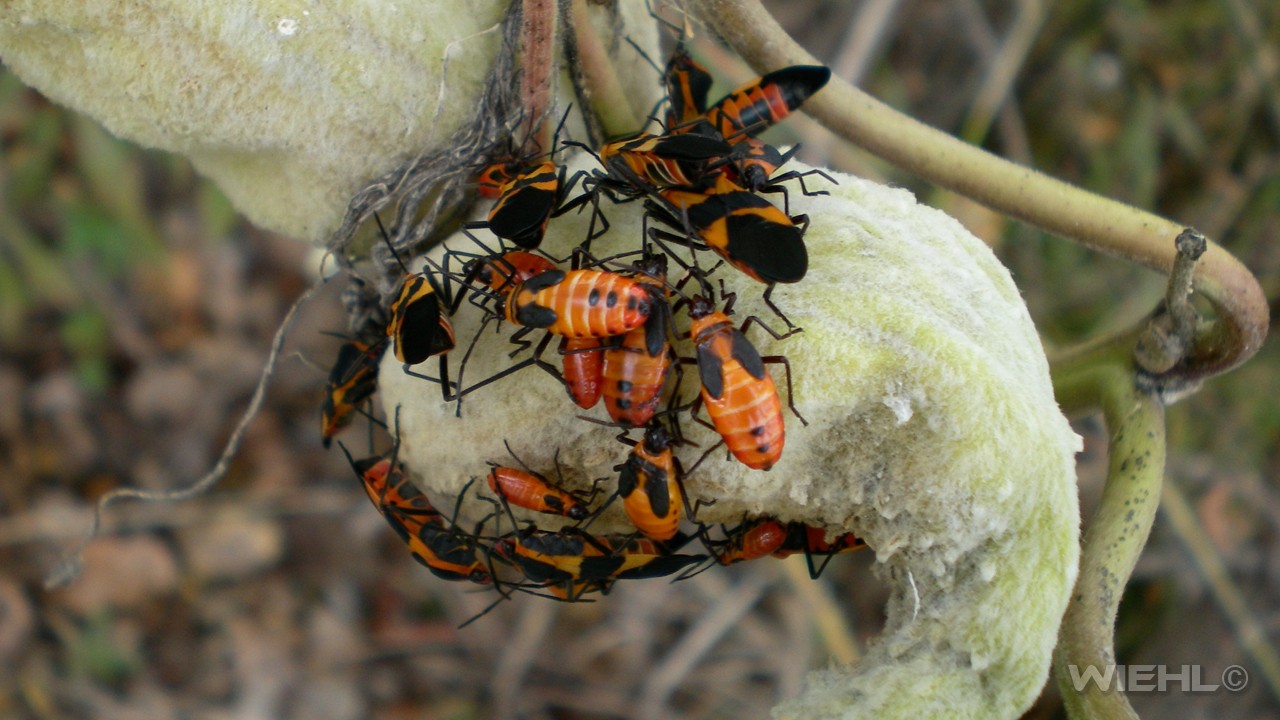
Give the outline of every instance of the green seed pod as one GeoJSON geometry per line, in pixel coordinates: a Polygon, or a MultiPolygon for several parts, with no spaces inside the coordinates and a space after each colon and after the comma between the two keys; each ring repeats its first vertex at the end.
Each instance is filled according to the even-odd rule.
{"type": "MultiPolygon", "coordinates": [[[[838,174],[829,196],[807,197],[792,189],[791,212],[809,214],[807,275],[799,283],[777,286],[772,299],[802,332],[780,342],[753,328],[747,335],[763,355],[785,355],[791,363],[796,406],[809,422],[806,428],[786,409],[786,443],[782,459],[768,472],[752,470],[716,451],[684,482],[692,498],[717,501],[699,512],[699,521],[735,523],[747,512],[857,533],[875,551],[881,572],[896,585],[884,636],[856,668],[816,672],[806,693],[778,707],[777,717],[924,717],[945,706],[949,717],[1011,717],[1030,704],[1045,681],[1056,634],[1076,573],[1079,522],[1073,460],[1080,442],[1055,404],[1043,350],[1017,288],[986,246],[941,212],[918,204],[909,193],[838,174]]],[[[533,469],[550,469],[557,449],[569,483],[585,489],[591,478],[609,476],[628,450],[612,438],[618,430],[584,422],[555,379],[533,367],[467,395],[458,419],[435,384],[406,376],[392,358],[381,366],[380,393],[389,417],[399,408],[401,456],[419,484],[445,504],[490,460],[505,458],[504,439],[533,469]]],[[[605,203],[611,231],[592,246],[599,256],[638,248],[641,203],[605,203]]],[[[784,325],[759,299],[764,286],[727,265],[715,275],[739,295],[734,318],[756,315],[780,329],[784,325]]],[[[465,368],[464,387],[510,365],[507,334],[482,335],[465,368]]],[[[543,248],[561,256],[585,237],[587,213],[553,220],[543,248]]],[[[617,502],[591,526],[592,532],[626,532],[630,527],[617,502]]],[[[480,313],[466,304],[454,321],[461,349],[476,331],[480,313]]],[[[718,440],[712,431],[684,419],[681,429],[705,450],[718,440]]],[[[493,510],[488,503],[467,501],[462,513],[473,521],[493,510]]],[[[681,389],[685,403],[697,394],[697,372],[688,371],[681,389]]],[[[785,402],[785,374],[777,367],[772,373],[785,402]]],[[[675,316],[677,332],[690,327],[683,312],[675,316]]],[[[688,358],[694,353],[686,340],[676,350],[688,358]]],[[[454,238],[450,246],[473,250],[464,239],[454,238]]],[[[686,462],[703,450],[681,448],[686,462]]],[[[544,515],[538,526],[555,527],[544,515]]]]}

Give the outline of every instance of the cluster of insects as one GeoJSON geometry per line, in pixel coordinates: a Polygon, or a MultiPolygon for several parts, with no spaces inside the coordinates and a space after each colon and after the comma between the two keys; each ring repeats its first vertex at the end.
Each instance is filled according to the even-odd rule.
{"type": "Polygon", "coordinates": [[[598,159],[599,167],[567,176],[554,155],[510,156],[484,169],[477,179],[478,193],[495,201],[486,219],[463,227],[480,252],[446,251],[442,259],[405,276],[376,332],[345,343],[331,372],[322,412],[324,445],[357,416],[376,389],[378,364],[388,345],[407,374],[438,384],[444,399],[462,405],[463,398],[526,368],[537,367],[555,377],[582,411],[603,403],[608,419],[583,418],[620,428],[619,440],[630,447],[611,493],[597,480],[591,492],[569,490],[530,469],[490,462],[486,479],[493,511],[470,532],[432,506],[396,459],[399,440],[389,454],[351,461],[370,499],[419,561],[438,577],[494,585],[505,597],[511,589],[570,600],[608,591],[617,580],[672,576],[688,577],[708,567],[803,552],[815,578],[832,556],[863,546],[852,533],[830,538],[824,530],[767,516],[745,518],[734,527],[699,522],[682,483],[719,446],[748,468],[768,471],[784,453],[786,412],[768,365],[785,367],[789,412],[805,423],[792,401],[790,367],[785,356],[762,356],[744,333],[754,323],[780,341],[799,331],[769,297],[776,284],[799,282],[807,272],[806,215],[791,216],[785,182],[794,180],[806,195],[805,177],[822,172],[778,172],[791,156],[755,137],[798,107],[830,79],[826,66],[794,66],[771,72],[708,104],[711,75],[679,44],[662,72],[667,104],[660,134],[644,133],[594,148],[568,141],[598,159]],[[513,327],[511,357],[528,356],[478,382],[463,382],[474,339],[451,381],[447,362],[457,344],[451,318],[466,300],[484,313],[476,339],[490,323],[513,327]],[[646,224],[637,250],[596,258],[590,245],[609,229],[602,201],[643,203],[646,224]],[[738,326],[729,318],[736,298],[711,278],[725,264],[762,285],[762,301],[787,327],[780,333],[754,315],[738,326]],[[568,258],[555,258],[539,248],[553,218],[590,207],[587,236],[568,258]],[[675,451],[685,445],[680,419],[713,427],[719,438],[686,472],[675,451]],[[628,534],[591,533],[593,519],[618,500],[635,531],[628,534]],[[554,532],[516,521],[513,506],[571,523],[554,532]],[[699,394],[687,402],[677,392],[684,366],[697,367],[699,394]],[[435,356],[440,361],[437,378],[413,370],[435,356]],[[470,232],[483,228],[497,238],[498,248],[490,249],[470,232]],[[558,340],[559,365],[544,358],[553,338],[558,340]],[[694,357],[682,357],[674,348],[687,337],[694,357]],[[691,533],[680,530],[684,519],[698,528],[691,533]],[[782,209],[764,197],[780,194],[782,209]],[[688,329],[674,328],[682,315],[688,329]]]}

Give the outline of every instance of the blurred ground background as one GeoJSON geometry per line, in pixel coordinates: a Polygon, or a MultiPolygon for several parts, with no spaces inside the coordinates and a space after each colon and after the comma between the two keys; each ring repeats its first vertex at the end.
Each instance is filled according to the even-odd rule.
{"type": "MultiPolygon", "coordinates": [[[[160,489],[188,482],[207,471],[247,403],[277,322],[308,281],[308,249],[249,226],[183,160],[122,144],[85,119],[55,107],[0,68],[0,716],[8,718],[477,718],[764,717],[776,699],[796,694],[807,669],[823,666],[847,636],[863,647],[879,629],[885,594],[867,553],[839,558],[816,585],[773,560],[705,574],[688,583],[630,583],[603,602],[573,606],[519,597],[462,632],[454,629],[489,599],[435,579],[415,564],[368,504],[340,454],[320,448],[317,403],[338,342],[319,333],[344,327],[333,293],[306,307],[267,400],[226,480],[204,498],[170,505],[122,504],[108,514],[106,536],[89,546],[83,579],[64,591],[42,591],[41,579],[88,526],[91,499],[120,484],[160,489]]],[[[1280,5],[1245,1],[997,3],[974,0],[806,1],[771,5],[788,29],[837,72],[915,117],[1078,184],[1193,225],[1227,247],[1257,273],[1273,305],[1280,289],[1280,5]]],[[[1197,521],[1271,643],[1280,630],[1280,494],[1279,351],[1272,340],[1250,363],[1169,410],[1170,482],[1191,501],[1197,521]]],[[[1163,284],[1158,276],[1084,251],[929,187],[830,137],[803,117],[777,129],[773,142],[804,141],[807,159],[907,187],[951,212],[993,245],[1011,267],[1050,349],[1130,323],[1153,307],[1163,284]]],[[[1275,718],[1280,708],[1186,551],[1193,538],[1162,514],[1124,601],[1118,635],[1121,662],[1203,665],[1206,683],[1232,663],[1248,668],[1252,682],[1240,693],[1132,695],[1133,705],[1146,717],[1275,718]]],[[[1088,446],[1079,459],[1086,519],[1105,470],[1105,439],[1096,420],[1076,423],[1088,446]]],[[[752,75],[725,50],[703,41],[695,51],[728,88],[752,75]]],[[[1061,715],[1051,689],[1029,716],[1061,715]]]]}

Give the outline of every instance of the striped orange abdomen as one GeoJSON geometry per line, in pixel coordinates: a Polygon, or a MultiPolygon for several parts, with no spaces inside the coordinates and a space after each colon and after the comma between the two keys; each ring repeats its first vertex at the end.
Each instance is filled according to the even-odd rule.
{"type": "Polygon", "coordinates": [[[645,426],[659,408],[661,394],[671,367],[670,354],[665,343],[657,356],[649,355],[646,345],[646,327],[640,327],[629,332],[603,351],[603,394],[607,411],[612,420],[633,427],[645,426]]]}
{"type": "Polygon", "coordinates": [[[692,317],[692,335],[696,344],[699,373],[702,380],[701,397],[716,429],[735,458],[754,469],[768,470],[780,459],[785,439],[785,432],[780,399],[773,381],[756,350],[722,312],[710,312],[704,316],[692,317]]]}
{"type": "Polygon", "coordinates": [[[505,305],[505,315],[509,321],[525,326],[543,328],[555,334],[567,337],[593,337],[600,338],[623,334],[642,325],[648,316],[650,307],[648,292],[642,284],[616,273],[596,270],[553,270],[537,276],[514,288],[505,305]]]}

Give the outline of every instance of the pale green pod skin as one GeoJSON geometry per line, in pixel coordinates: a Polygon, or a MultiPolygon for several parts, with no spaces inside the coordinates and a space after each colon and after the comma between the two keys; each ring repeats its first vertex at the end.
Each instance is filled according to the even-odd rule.
{"type": "MultiPolygon", "coordinates": [[[[917,204],[909,194],[841,175],[831,197],[807,198],[792,192],[792,212],[811,214],[809,276],[774,293],[775,300],[805,332],[779,344],[755,329],[749,335],[764,354],[785,353],[793,364],[797,402],[810,427],[788,415],[785,455],[771,472],[750,471],[718,454],[687,481],[693,495],[720,498],[700,519],[735,523],[745,511],[858,532],[876,553],[880,570],[895,586],[885,633],[858,666],[814,673],[804,694],[775,708],[777,718],[1016,717],[1039,693],[1076,570],[1078,518],[1072,455],[1080,446],[1053,402],[1044,354],[1016,287],[985,246],[945,215],[917,204]]],[[[476,95],[500,40],[494,27],[506,2],[426,3],[320,2],[157,2],[19,0],[0,4],[0,60],[53,100],[89,114],[122,138],[187,155],[251,220],[266,228],[312,241],[323,240],[337,224],[351,195],[371,178],[441,144],[473,114],[476,95]]],[[[441,498],[486,471],[484,460],[506,461],[505,437],[533,468],[547,471],[557,446],[572,483],[609,475],[625,453],[611,430],[585,423],[552,377],[533,369],[469,397],[459,421],[431,383],[407,377],[393,359],[383,362],[380,393],[388,410],[400,407],[403,455],[418,481],[441,498]]],[[[615,231],[595,249],[639,244],[639,208],[637,204],[606,208],[615,231]]],[[[481,344],[467,374],[472,381],[491,373],[510,348],[496,335],[481,344]]],[[[646,111],[659,87],[639,60],[631,59],[627,95],[646,111]]],[[[585,234],[585,215],[553,221],[546,247],[564,252],[585,234]]],[[[727,270],[722,275],[744,294],[737,317],[755,313],[780,326],[762,305],[744,298],[760,286],[727,270]]],[[[462,353],[479,316],[469,307],[456,320],[462,353]]],[[[622,530],[622,510],[615,507],[592,531],[622,530]]],[[[690,438],[709,448],[711,432],[686,422],[690,438]]],[[[631,37],[652,48],[652,25],[631,37]]],[[[696,373],[688,372],[684,395],[695,393],[696,373]]],[[[473,502],[472,517],[490,508],[473,502]]]]}
{"type": "MultiPolygon", "coordinates": [[[[838,174],[827,198],[791,193],[791,212],[809,214],[809,273],[799,284],[778,286],[772,298],[804,332],[778,343],[756,328],[747,334],[764,355],[786,354],[792,366],[797,407],[810,423],[806,428],[788,413],[783,459],[769,472],[748,469],[717,451],[685,482],[692,496],[718,500],[700,511],[700,521],[735,523],[748,512],[858,533],[876,553],[880,572],[895,586],[884,635],[856,667],[813,673],[806,693],[775,708],[776,718],[891,717],[1016,717],[1035,699],[1045,681],[1057,632],[1077,571],[1079,522],[1073,456],[1081,444],[1054,402],[1044,352],[1017,288],[987,247],[944,213],[918,204],[911,194],[838,174]]],[[[586,488],[590,478],[611,477],[628,450],[612,438],[618,431],[585,422],[554,378],[534,367],[467,396],[458,420],[435,384],[406,376],[390,356],[381,367],[380,394],[389,416],[399,407],[402,458],[418,482],[446,504],[488,461],[507,462],[504,438],[531,468],[549,474],[557,447],[570,484],[586,488]]],[[[612,231],[592,248],[601,256],[639,247],[641,203],[604,204],[612,231]]],[[[465,368],[466,386],[509,364],[507,336],[488,331],[465,368]]],[[[783,324],[757,300],[763,286],[729,267],[717,274],[741,295],[734,318],[755,314],[779,329],[783,324]]],[[[586,213],[553,220],[544,249],[561,256],[584,237],[586,213]]],[[[467,306],[454,320],[459,342],[454,367],[474,334],[479,312],[467,306]]],[[[629,527],[618,504],[592,525],[592,532],[625,532],[629,527]]],[[[683,421],[687,436],[707,449],[717,440],[709,429],[683,421]]],[[[492,511],[486,502],[468,502],[463,517],[473,520],[492,511]]],[[[684,400],[696,395],[697,372],[685,372],[684,400]]],[[[774,366],[774,379],[785,394],[784,372],[774,366]]],[[[687,464],[701,452],[687,447],[680,452],[687,464]]],[[[686,340],[676,349],[686,357],[694,355],[686,340]]],[[[553,342],[544,358],[559,365],[553,342]]],[[[676,329],[687,332],[689,322],[681,312],[676,329]]],[[[541,527],[554,527],[545,515],[535,518],[541,527]]],[[[587,414],[605,419],[602,406],[587,414]]],[[[434,374],[434,362],[418,368],[434,374]]]]}
{"type": "MultiPolygon", "coordinates": [[[[319,244],[336,228],[352,196],[367,182],[420,155],[445,147],[452,134],[475,115],[477,100],[502,39],[499,27],[509,0],[450,2],[355,0],[289,0],[196,2],[189,0],[18,0],[0,3],[0,59],[24,81],[53,100],[91,116],[116,135],[148,147],[180,153],[219,185],[239,211],[261,227],[319,244]]],[[[643,47],[656,48],[657,30],[637,2],[643,22],[624,23],[625,32],[643,47]]],[[[651,104],[658,96],[658,84],[635,72],[630,96],[651,104]]],[[[642,63],[628,44],[617,50],[629,65],[642,63]]]]}

